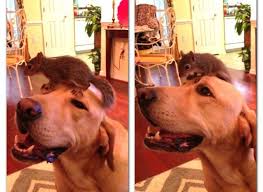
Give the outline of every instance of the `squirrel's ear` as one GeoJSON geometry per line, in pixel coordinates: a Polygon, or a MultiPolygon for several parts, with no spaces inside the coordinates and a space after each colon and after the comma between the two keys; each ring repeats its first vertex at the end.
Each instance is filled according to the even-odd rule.
{"type": "Polygon", "coordinates": [[[42,63],[42,60],[44,56],[42,52],[39,52],[36,57],[37,57],[37,61],[38,63],[42,63]]]}
{"type": "Polygon", "coordinates": [[[180,54],[182,58],[184,55],[185,55],[183,51],[181,49],[180,54]]]}
{"type": "Polygon", "coordinates": [[[189,54],[191,57],[194,62],[195,60],[195,56],[192,50],[191,52],[190,50],[189,54]]]}

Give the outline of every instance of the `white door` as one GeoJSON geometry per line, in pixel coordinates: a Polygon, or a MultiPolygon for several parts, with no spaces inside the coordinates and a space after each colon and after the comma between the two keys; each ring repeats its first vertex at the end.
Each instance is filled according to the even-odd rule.
{"type": "Polygon", "coordinates": [[[195,52],[208,52],[214,54],[218,54],[224,52],[224,30],[223,7],[223,0],[191,0],[192,17],[195,52]]]}
{"type": "Polygon", "coordinates": [[[74,46],[74,25],[73,4],[73,0],[41,0],[42,15],[43,27],[44,41],[45,51],[45,55],[50,57],[54,56],[69,55],[75,55],[74,46]]]}

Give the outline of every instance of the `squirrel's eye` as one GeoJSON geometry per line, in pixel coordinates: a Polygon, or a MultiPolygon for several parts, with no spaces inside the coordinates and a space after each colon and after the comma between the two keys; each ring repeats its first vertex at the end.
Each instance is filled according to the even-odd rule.
{"type": "Polygon", "coordinates": [[[198,86],[197,86],[196,90],[198,94],[202,95],[203,96],[213,97],[213,94],[212,93],[208,87],[204,85],[200,85],[198,86]]]}
{"type": "Polygon", "coordinates": [[[80,109],[88,110],[84,103],[82,103],[82,102],[75,99],[71,99],[71,101],[70,102],[76,107],[80,109]]]}
{"type": "Polygon", "coordinates": [[[190,70],[191,69],[191,65],[189,64],[187,64],[184,66],[185,70],[190,70]]]}
{"type": "Polygon", "coordinates": [[[28,69],[32,69],[32,65],[28,65],[27,67],[28,69]]]}

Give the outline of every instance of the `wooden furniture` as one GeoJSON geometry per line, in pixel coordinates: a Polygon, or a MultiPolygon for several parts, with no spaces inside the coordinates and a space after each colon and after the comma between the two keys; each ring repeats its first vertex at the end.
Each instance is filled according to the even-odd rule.
{"type": "MultiPolygon", "coordinates": [[[[7,41],[6,62],[9,74],[9,77],[12,78],[11,72],[10,69],[14,69],[16,73],[17,82],[20,95],[21,99],[23,96],[20,80],[19,77],[18,66],[25,64],[26,66],[26,60],[27,60],[29,56],[27,48],[27,44],[26,25],[26,17],[24,9],[20,9],[15,12],[14,18],[7,17],[7,41]],[[15,34],[14,29],[17,29],[15,34]]],[[[31,81],[29,76],[27,77],[29,85],[31,91],[32,90],[32,86],[31,81]]]]}
{"type": "Polygon", "coordinates": [[[111,69],[112,53],[112,49],[113,39],[116,38],[128,38],[128,28],[123,28],[116,27],[112,28],[106,28],[106,52],[105,50],[106,58],[106,79],[109,80],[111,79],[111,69]]]}
{"type": "Polygon", "coordinates": [[[250,32],[251,36],[251,68],[250,72],[253,74],[256,74],[256,65],[257,67],[256,52],[257,52],[256,47],[257,38],[256,37],[256,28],[257,28],[256,24],[256,20],[252,20],[251,23],[251,34],[250,32]]]}
{"type": "Polygon", "coordinates": [[[160,38],[157,39],[155,35],[151,40],[151,36],[148,43],[136,43],[136,57],[135,61],[138,68],[138,76],[136,73],[136,79],[139,83],[147,85],[154,85],[153,79],[151,75],[151,69],[157,67],[159,71],[160,79],[162,76],[160,71],[160,67],[164,69],[167,82],[168,86],[171,86],[168,68],[169,65],[174,64],[175,66],[175,75],[178,85],[181,85],[181,81],[179,75],[177,63],[175,59],[175,55],[176,55],[174,51],[179,49],[175,49],[177,41],[176,42],[175,23],[175,13],[173,8],[169,6],[165,11],[163,15],[159,18],[159,22],[160,38]],[[140,76],[140,68],[142,68],[148,72],[148,77],[144,83],[140,76]],[[144,46],[142,45],[151,46],[151,52],[143,53],[139,50],[139,46],[144,46]]]}

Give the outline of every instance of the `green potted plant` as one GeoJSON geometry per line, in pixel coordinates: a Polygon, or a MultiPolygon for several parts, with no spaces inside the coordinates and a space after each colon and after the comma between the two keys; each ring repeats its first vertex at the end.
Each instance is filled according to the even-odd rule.
{"type": "Polygon", "coordinates": [[[100,48],[101,32],[101,7],[97,6],[89,5],[88,7],[87,5],[87,9],[84,13],[84,17],[85,15],[87,24],[86,22],[85,30],[89,37],[91,37],[94,32],[94,47],[96,48],[100,48]]]}
{"type": "Polygon", "coordinates": [[[250,60],[251,62],[250,58],[251,58],[250,52],[250,48],[248,47],[244,47],[243,49],[242,47],[242,51],[239,55],[242,57],[242,61],[244,64],[246,73],[247,72],[249,72],[251,67],[250,60]]]}
{"type": "Polygon", "coordinates": [[[92,61],[93,65],[94,63],[95,75],[99,75],[101,68],[101,52],[99,48],[94,48],[90,54],[89,57],[92,61]]]}
{"type": "Polygon", "coordinates": [[[245,71],[248,72],[250,71],[250,65],[251,67],[250,58],[250,26],[251,26],[250,22],[251,10],[250,5],[246,4],[240,4],[240,5],[236,11],[235,14],[235,18],[236,22],[235,27],[236,30],[239,35],[243,32],[244,32],[244,43],[245,45],[243,49],[242,47],[242,52],[240,53],[240,57],[241,56],[245,66],[245,71]]]}

